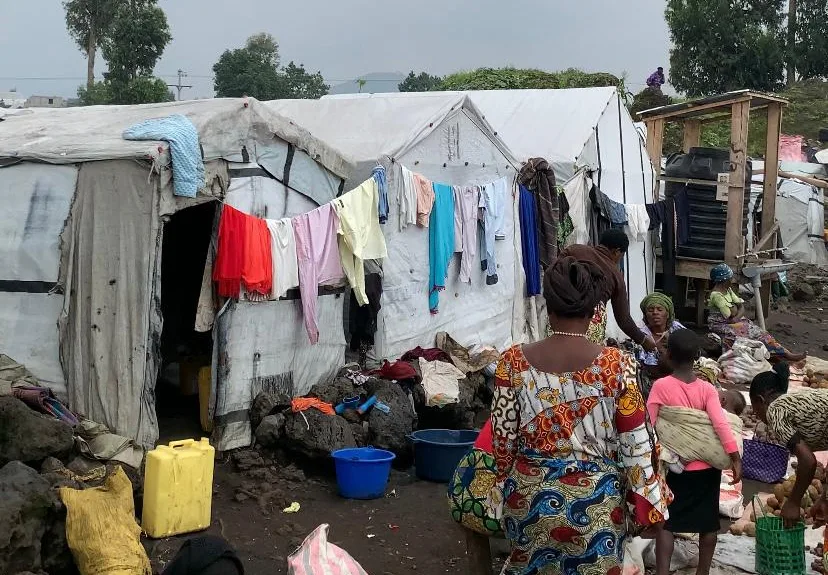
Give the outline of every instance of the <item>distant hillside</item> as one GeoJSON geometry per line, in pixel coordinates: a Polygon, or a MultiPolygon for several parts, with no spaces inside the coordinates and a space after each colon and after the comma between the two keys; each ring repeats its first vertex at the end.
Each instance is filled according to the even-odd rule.
{"type": "Polygon", "coordinates": [[[398,84],[405,79],[405,75],[397,73],[371,73],[360,76],[351,81],[336,85],[331,87],[329,94],[343,94],[360,93],[360,88],[358,82],[359,79],[365,80],[365,84],[362,88],[361,93],[379,93],[398,92],[398,84]]]}

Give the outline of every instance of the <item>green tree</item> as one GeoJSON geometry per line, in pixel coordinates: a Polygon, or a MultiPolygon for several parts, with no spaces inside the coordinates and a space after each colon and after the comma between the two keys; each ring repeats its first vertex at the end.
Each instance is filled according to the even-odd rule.
{"type": "Polygon", "coordinates": [[[297,65],[291,61],[288,65],[283,68],[280,73],[280,81],[279,83],[281,94],[276,97],[283,98],[317,99],[327,94],[330,86],[326,84],[320,72],[318,71],[312,74],[306,71],[305,67],[301,64],[297,65]]]}
{"type": "Polygon", "coordinates": [[[65,0],[63,4],[68,32],[79,48],[87,56],[87,90],[93,89],[95,64],[97,52],[110,33],[113,20],[120,2],[119,0],[65,0]]]}
{"type": "Polygon", "coordinates": [[[402,82],[397,85],[400,92],[425,92],[439,90],[443,80],[441,77],[431,75],[425,72],[416,75],[412,70],[402,82]]]}
{"type": "Polygon", "coordinates": [[[300,98],[307,99],[318,98],[328,93],[329,86],[325,82],[320,72],[309,73],[302,64],[291,62],[281,69],[278,44],[271,34],[260,33],[249,37],[244,47],[225,51],[213,67],[214,77],[214,89],[218,97],[237,97],[248,96],[261,100],[267,100],[287,98],[300,98]]]}
{"type": "Polygon", "coordinates": [[[670,54],[670,82],[678,90],[692,97],[703,96],[745,88],[766,91],[776,91],[783,87],[785,60],[784,19],[783,6],[786,0],[668,0],[665,15],[673,44],[670,54]]]}
{"type": "Polygon", "coordinates": [[[150,77],[158,61],[172,38],[166,16],[162,8],[158,7],[155,0],[131,0],[130,4],[121,6],[112,22],[111,33],[102,44],[102,52],[109,69],[107,77],[112,82],[127,82],[139,77],[150,77]]]}
{"type": "Polygon", "coordinates": [[[440,87],[443,90],[481,90],[504,89],[547,89],[593,87],[602,86],[613,86],[618,87],[624,83],[621,79],[609,73],[589,73],[574,69],[570,69],[560,72],[551,72],[535,69],[502,68],[498,69],[486,68],[470,71],[458,72],[445,77],[440,87]]]}
{"type": "Polygon", "coordinates": [[[828,77],[828,0],[798,0],[796,10],[796,21],[797,25],[796,42],[792,49],[792,57],[798,77],[803,79],[822,78],[828,77]]]}

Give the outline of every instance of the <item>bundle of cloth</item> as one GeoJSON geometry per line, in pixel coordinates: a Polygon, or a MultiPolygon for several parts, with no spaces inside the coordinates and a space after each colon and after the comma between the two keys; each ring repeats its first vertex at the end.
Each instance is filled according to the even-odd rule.
{"type": "MultiPolygon", "coordinates": [[[[656,432],[661,448],[660,459],[666,463],[673,472],[682,473],[685,463],[693,461],[702,461],[717,469],[729,469],[731,465],[730,457],[724,450],[715,432],[707,412],[688,408],[671,406],[661,406],[656,425],[656,432]]],[[[725,412],[728,423],[737,441],[739,452],[743,452],[742,431],[742,421],[737,415],[725,412]]]]}

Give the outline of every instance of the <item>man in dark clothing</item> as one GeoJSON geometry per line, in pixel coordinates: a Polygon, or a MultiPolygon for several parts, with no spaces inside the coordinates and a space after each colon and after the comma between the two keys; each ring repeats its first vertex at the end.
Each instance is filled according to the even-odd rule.
{"type": "Polygon", "coordinates": [[[648,337],[640,330],[631,316],[629,302],[624,277],[618,266],[629,248],[629,240],[625,232],[621,229],[613,228],[605,231],[601,236],[598,246],[592,246],[575,244],[560,252],[559,257],[571,256],[579,260],[591,262],[600,266],[611,280],[612,292],[607,295],[606,300],[611,302],[615,319],[620,329],[634,342],[642,346],[648,351],[656,350],[656,345],[652,338],[648,337]]]}

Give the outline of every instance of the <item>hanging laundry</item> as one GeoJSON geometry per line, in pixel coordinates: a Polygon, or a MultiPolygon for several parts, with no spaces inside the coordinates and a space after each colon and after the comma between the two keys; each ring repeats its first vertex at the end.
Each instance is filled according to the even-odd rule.
{"type": "Polygon", "coordinates": [[[414,173],[413,177],[417,202],[417,225],[421,227],[429,227],[430,216],[435,200],[435,193],[431,182],[420,174],[414,173]]]}
{"type": "Polygon", "coordinates": [[[650,225],[649,229],[652,231],[658,229],[663,223],[667,221],[667,203],[665,199],[651,204],[645,204],[645,208],[650,219],[650,225]]]}
{"type": "Polygon", "coordinates": [[[544,158],[530,158],[521,169],[518,175],[518,183],[523,185],[535,195],[537,212],[536,217],[539,233],[538,246],[541,265],[545,269],[557,258],[558,248],[558,228],[561,221],[562,212],[569,214],[569,204],[567,200],[567,196],[558,194],[556,187],[556,180],[552,166],[544,158]]]}
{"type": "Polygon", "coordinates": [[[452,187],[444,184],[435,184],[432,185],[435,198],[433,208],[430,215],[429,232],[429,309],[432,314],[438,313],[439,299],[439,292],[444,290],[449,264],[454,251],[454,197],[452,187]]]}
{"type": "Polygon", "coordinates": [[[454,221],[455,253],[463,253],[463,244],[462,233],[463,227],[462,218],[462,214],[459,208],[461,204],[461,200],[462,186],[452,186],[455,204],[454,221]]]}
{"type": "Polygon", "coordinates": [[[217,244],[216,258],[213,271],[213,279],[216,283],[218,295],[227,298],[238,298],[240,293],[244,247],[245,228],[247,215],[226,204],[223,204],[219,226],[217,244]]]}
{"type": "Polygon", "coordinates": [[[590,243],[598,246],[600,238],[604,231],[612,227],[612,222],[610,219],[610,214],[609,199],[600,190],[597,186],[593,185],[589,193],[589,197],[592,206],[591,215],[592,222],[590,243]]]}
{"type": "Polygon", "coordinates": [[[559,250],[562,249],[574,231],[574,225],[571,217],[569,213],[569,207],[562,187],[557,186],[556,191],[559,197],[559,211],[560,219],[558,227],[557,240],[559,250]]]}
{"type": "Polygon", "coordinates": [[[631,241],[640,242],[645,241],[648,235],[650,227],[650,219],[645,205],[641,204],[626,204],[626,210],[628,221],[627,231],[631,241]]]}
{"type": "Polygon", "coordinates": [[[489,197],[494,204],[493,210],[495,214],[494,228],[496,240],[505,240],[505,227],[506,203],[508,195],[509,183],[508,178],[504,177],[492,183],[492,195],[489,197]]]}
{"type": "Polygon", "coordinates": [[[684,188],[673,195],[676,217],[676,240],[678,245],[685,245],[689,242],[690,236],[690,207],[687,189],[684,188]]]}
{"type": "Polygon", "coordinates": [[[370,273],[365,275],[365,292],[368,298],[368,305],[360,305],[356,298],[355,291],[351,291],[349,310],[349,320],[348,325],[351,337],[350,342],[351,351],[360,352],[360,364],[364,366],[364,360],[367,356],[367,352],[374,344],[377,327],[378,314],[381,308],[382,286],[382,276],[377,273],[370,273]]]}
{"type": "Polygon", "coordinates": [[[338,244],[339,220],[330,202],[310,212],[294,217],[292,221],[296,244],[300,293],[305,326],[311,343],[316,345],[319,335],[317,320],[317,302],[318,286],[342,279],[344,275],[340,259],[338,244]]]}
{"type": "Polygon", "coordinates": [[[496,235],[498,222],[502,221],[502,213],[498,210],[503,210],[505,206],[505,198],[498,199],[498,195],[501,190],[492,183],[481,186],[478,205],[480,212],[482,228],[482,233],[480,241],[481,253],[481,269],[486,271],[486,285],[495,285],[498,281],[495,248],[496,235]]]}
{"type": "Polygon", "coordinates": [[[299,287],[299,275],[296,251],[296,244],[292,224],[289,218],[277,220],[265,219],[270,234],[273,269],[273,276],[271,298],[278,299],[284,296],[288,290],[299,287]]]}
{"type": "Polygon", "coordinates": [[[378,164],[372,171],[372,176],[376,182],[378,189],[378,215],[379,223],[384,224],[387,222],[389,211],[389,207],[387,193],[387,182],[386,171],[384,167],[378,164]]]}
{"type": "Polygon", "coordinates": [[[417,221],[417,203],[416,184],[414,180],[414,173],[409,170],[400,164],[400,174],[401,184],[398,191],[399,223],[399,229],[402,230],[409,225],[416,225],[417,221]]]}
{"type": "Polygon", "coordinates": [[[566,245],[577,244],[585,245],[589,243],[590,236],[588,223],[590,219],[588,203],[589,199],[589,191],[592,185],[584,170],[580,170],[564,185],[561,201],[566,200],[568,205],[568,211],[573,228],[573,232],[568,236],[566,245]]]}
{"type": "Polygon", "coordinates": [[[242,262],[242,283],[249,298],[253,300],[260,300],[270,297],[272,289],[273,267],[271,248],[271,239],[269,230],[265,220],[246,214],[245,219],[244,252],[242,262]]]}
{"type": "Polygon", "coordinates": [[[537,226],[535,196],[525,186],[519,185],[519,211],[521,231],[521,241],[524,271],[526,276],[526,291],[528,296],[541,295],[541,275],[538,244],[538,231],[537,226]]]}
{"type": "Polygon", "coordinates": [[[378,184],[374,178],[369,178],[358,187],[334,200],[332,204],[339,221],[338,233],[339,251],[342,267],[360,305],[367,305],[368,299],[365,289],[364,259],[380,259],[388,257],[385,239],[379,224],[378,211],[378,184]]]}
{"type": "Polygon", "coordinates": [[[460,266],[459,281],[465,283],[471,283],[471,275],[478,249],[478,230],[477,217],[479,201],[479,188],[475,186],[466,186],[462,187],[455,187],[455,204],[454,208],[455,220],[455,252],[462,252],[460,266]],[[458,237],[458,219],[460,228],[458,237]]]}
{"type": "Polygon", "coordinates": [[[205,173],[197,129],[188,117],[181,115],[171,115],[167,117],[146,120],[127,128],[121,136],[126,140],[152,140],[165,141],[169,143],[173,172],[174,195],[191,198],[196,197],[198,189],[204,187],[205,173]]]}

